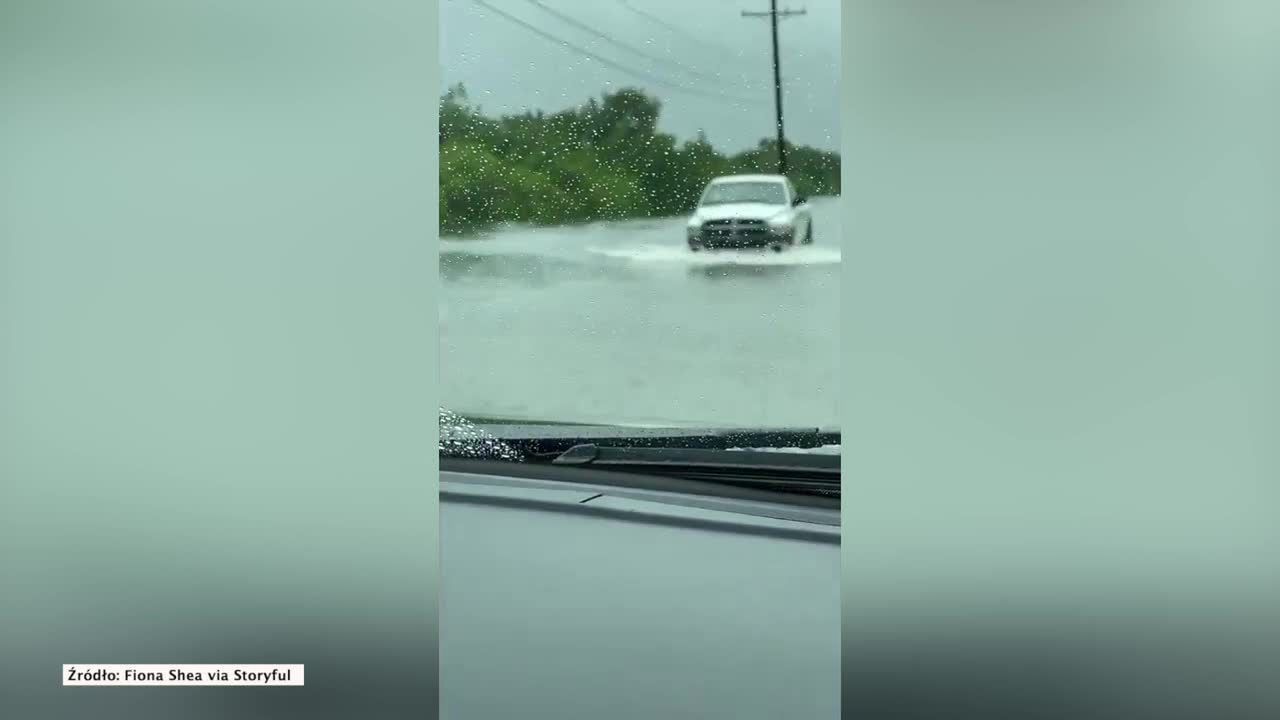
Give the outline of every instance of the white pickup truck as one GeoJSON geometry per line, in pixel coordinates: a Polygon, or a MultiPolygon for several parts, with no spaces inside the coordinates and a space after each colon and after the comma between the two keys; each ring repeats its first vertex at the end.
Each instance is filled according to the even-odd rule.
{"type": "Polygon", "coordinates": [[[810,209],[806,199],[797,193],[789,179],[781,175],[734,175],[715,178],[704,189],[697,208],[687,222],[687,242],[691,251],[722,249],[769,248],[777,252],[798,243],[807,244],[813,242],[813,225],[810,209]]]}

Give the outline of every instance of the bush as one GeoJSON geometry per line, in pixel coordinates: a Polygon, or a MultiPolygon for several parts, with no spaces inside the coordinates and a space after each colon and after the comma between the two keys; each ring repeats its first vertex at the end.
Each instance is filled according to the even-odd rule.
{"type": "MultiPolygon", "coordinates": [[[[717,152],[703,135],[678,147],[673,136],[656,131],[661,103],[634,89],[624,89],[572,109],[548,115],[538,111],[489,119],[468,103],[465,88],[456,84],[440,100],[440,228],[446,234],[474,230],[509,221],[546,225],[606,219],[667,216],[690,212],[705,184],[713,177],[731,172],[774,172],[777,154],[776,141],[763,140],[756,149],[728,157],[717,152]]],[[[811,196],[839,194],[839,154],[788,144],[789,175],[801,193],[811,196]]]]}

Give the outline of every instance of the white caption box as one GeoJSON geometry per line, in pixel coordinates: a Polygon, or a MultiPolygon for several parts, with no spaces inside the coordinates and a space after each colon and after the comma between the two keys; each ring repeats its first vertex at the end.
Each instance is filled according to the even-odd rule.
{"type": "Polygon", "coordinates": [[[62,669],[62,685],[70,686],[304,686],[304,665],[233,664],[229,665],[201,664],[63,664],[62,669]]]}

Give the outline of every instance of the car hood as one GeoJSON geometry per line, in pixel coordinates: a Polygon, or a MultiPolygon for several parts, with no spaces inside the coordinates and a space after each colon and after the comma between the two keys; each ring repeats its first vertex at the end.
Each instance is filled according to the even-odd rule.
{"type": "Polygon", "coordinates": [[[783,215],[790,209],[786,206],[758,203],[732,203],[707,206],[698,208],[690,220],[697,222],[705,222],[711,220],[740,219],[768,220],[783,215]]]}

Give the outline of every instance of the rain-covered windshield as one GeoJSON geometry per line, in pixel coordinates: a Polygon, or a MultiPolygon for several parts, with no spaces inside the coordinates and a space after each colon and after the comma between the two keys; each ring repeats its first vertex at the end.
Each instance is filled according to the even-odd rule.
{"type": "Polygon", "coordinates": [[[753,181],[715,183],[708,187],[701,201],[702,206],[735,203],[758,203],[780,205],[786,203],[785,191],[781,183],[753,181]]]}
{"type": "Polygon", "coordinates": [[[453,0],[441,3],[440,208],[439,316],[441,404],[462,418],[649,427],[721,428],[836,427],[841,248],[839,124],[839,0],[815,0],[776,18],[783,117],[774,103],[773,28],[768,5],[666,0],[500,2],[496,0],[453,0]],[[707,201],[786,203],[784,185],[751,177],[784,175],[807,204],[779,214],[743,207],[742,223],[727,204],[711,220],[693,217],[713,179],[744,176],[729,183],[710,185],[707,201]]]}
{"type": "Polygon", "coordinates": [[[439,415],[440,435],[439,452],[444,455],[477,459],[488,459],[518,461],[523,459],[522,454],[505,443],[497,439],[468,419],[441,407],[439,415]]]}

